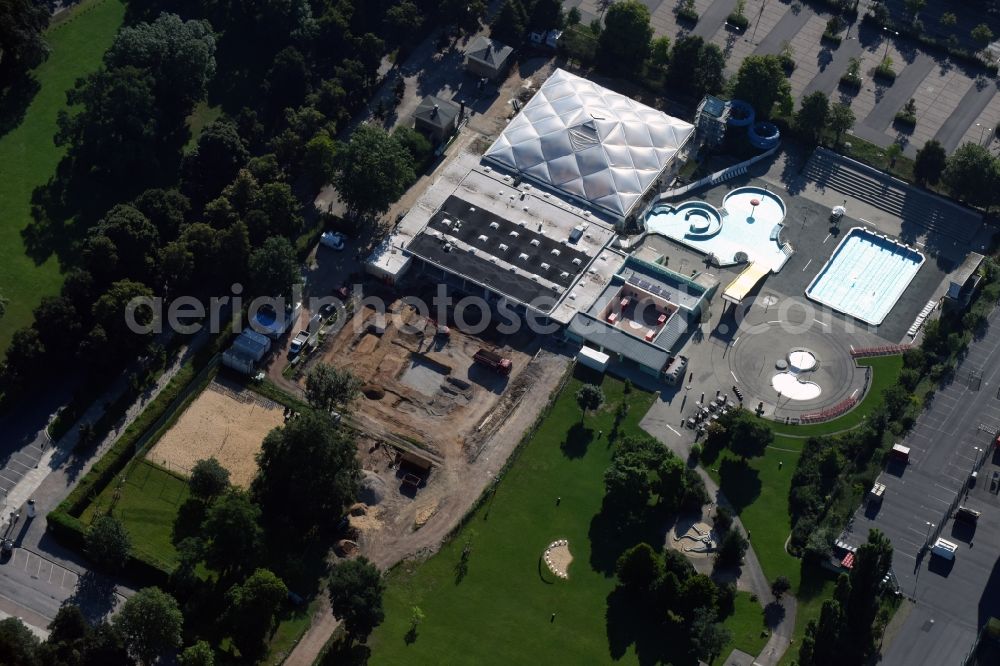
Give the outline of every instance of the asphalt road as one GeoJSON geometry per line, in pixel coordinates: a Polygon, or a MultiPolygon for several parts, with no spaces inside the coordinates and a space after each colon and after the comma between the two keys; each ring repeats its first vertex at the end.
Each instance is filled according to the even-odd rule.
{"type": "Polygon", "coordinates": [[[845,540],[856,545],[865,539],[870,528],[878,528],[890,538],[895,548],[893,566],[902,593],[913,598],[917,604],[889,646],[883,648],[883,666],[942,666],[961,663],[973,645],[979,629],[990,615],[1000,614],[1000,498],[988,489],[993,471],[1000,471],[989,448],[1000,422],[1000,309],[990,315],[990,331],[983,339],[973,342],[952,383],[938,391],[932,403],[902,443],[911,448],[909,465],[891,464],[878,479],[887,486],[881,507],[860,507],[845,540]],[[949,514],[956,501],[983,512],[974,531],[956,527],[949,514]],[[929,554],[922,546],[938,534],[959,545],[953,563],[929,554]],[[969,475],[987,457],[976,487],[965,496],[969,475]],[[981,372],[981,380],[971,374],[981,372]]]}

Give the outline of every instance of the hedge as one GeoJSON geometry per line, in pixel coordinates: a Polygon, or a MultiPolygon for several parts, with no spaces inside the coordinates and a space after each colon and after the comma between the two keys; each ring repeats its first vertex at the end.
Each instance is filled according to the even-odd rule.
{"type": "MultiPolygon", "coordinates": [[[[151,440],[168,428],[179,415],[182,406],[198,393],[198,387],[208,383],[214,375],[215,363],[218,351],[231,336],[222,333],[183,365],[155,399],[151,401],[77,484],[62,502],[47,517],[48,527],[56,538],[67,547],[82,551],[87,528],[79,518],[86,507],[133,459],[143,439],[151,440]],[[201,380],[194,390],[188,390],[199,376],[201,380]]],[[[162,584],[170,573],[139,555],[132,555],[126,567],[127,574],[141,580],[162,584]]]]}

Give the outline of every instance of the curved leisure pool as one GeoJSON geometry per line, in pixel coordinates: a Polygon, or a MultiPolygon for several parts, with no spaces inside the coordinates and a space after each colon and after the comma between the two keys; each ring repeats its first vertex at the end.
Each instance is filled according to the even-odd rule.
{"type": "Polygon", "coordinates": [[[653,207],[645,220],[647,231],[668,237],[701,253],[713,255],[721,266],[740,263],[737,254],[746,253],[747,261],[759,263],[773,271],[779,270],[787,258],[781,247],[780,234],[781,224],[785,216],[785,203],[775,194],[760,187],[743,187],[732,190],[724,199],[722,211],[703,201],[693,201],[674,206],[662,204],[653,207]],[[708,216],[708,227],[704,228],[704,216],[708,216]]]}

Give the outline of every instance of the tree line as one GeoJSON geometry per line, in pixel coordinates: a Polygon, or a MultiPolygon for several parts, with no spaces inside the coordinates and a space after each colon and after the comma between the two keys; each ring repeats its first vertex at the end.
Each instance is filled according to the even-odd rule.
{"type": "MultiPolygon", "coordinates": [[[[135,297],[224,294],[235,281],[246,286],[245,296],[287,294],[298,278],[295,241],[306,229],[307,207],[317,187],[333,180],[355,214],[382,213],[415,178],[415,169],[427,163],[431,150],[424,138],[407,129],[390,136],[380,129],[363,125],[346,144],[334,139],[350,117],[361,109],[378,81],[378,68],[391,47],[411,48],[435,24],[477,24],[484,7],[479,0],[421,0],[396,3],[273,1],[246,4],[229,0],[203,3],[145,0],[128,4],[128,25],[120,30],[97,71],[77,81],[67,95],[68,110],[60,114],[55,142],[67,150],[54,178],[34,193],[31,223],[23,235],[30,254],[40,260],[57,253],[65,276],[60,295],[45,298],[34,311],[34,324],[15,332],[0,371],[0,390],[8,399],[59,374],[68,365],[83,369],[99,383],[145,351],[150,337],[133,334],[125,325],[125,305],[135,297]],[[218,105],[222,116],[206,126],[190,149],[187,120],[198,104],[218,105]]],[[[152,314],[140,308],[135,320],[146,325],[152,314]]]]}

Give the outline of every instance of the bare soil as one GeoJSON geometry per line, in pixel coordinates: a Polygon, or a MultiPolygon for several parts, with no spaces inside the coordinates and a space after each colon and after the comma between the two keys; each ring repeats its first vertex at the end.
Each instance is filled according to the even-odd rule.
{"type": "Polygon", "coordinates": [[[234,389],[221,380],[215,380],[184,411],[176,422],[146,455],[148,459],[171,470],[188,474],[198,460],[214,457],[230,472],[232,484],[247,488],[257,472],[256,455],[260,450],[263,439],[272,429],[283,424],[283,407],[250,391],[234,389]]]}

